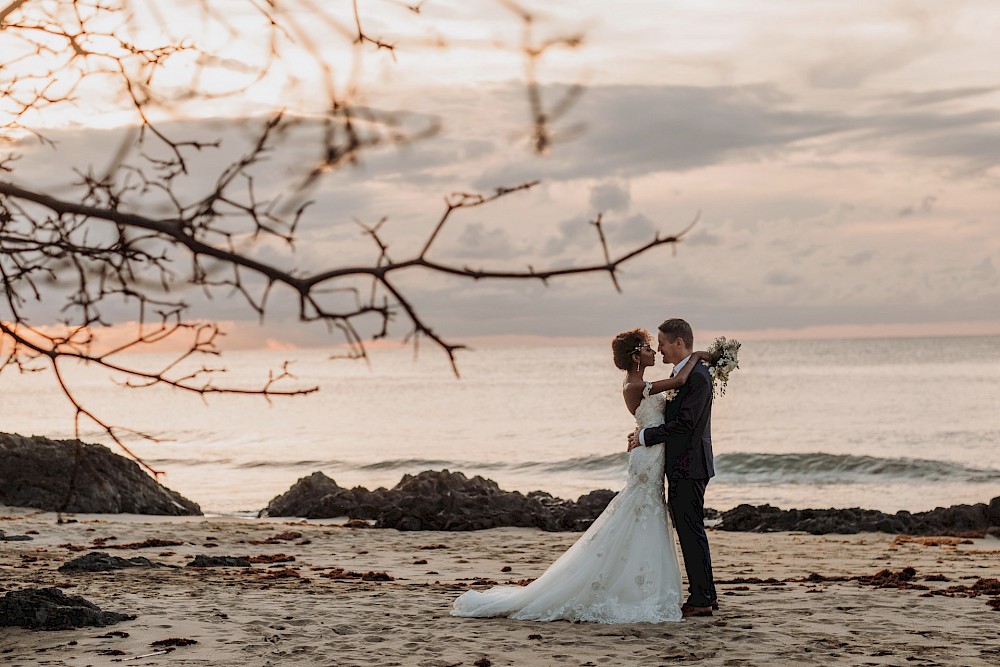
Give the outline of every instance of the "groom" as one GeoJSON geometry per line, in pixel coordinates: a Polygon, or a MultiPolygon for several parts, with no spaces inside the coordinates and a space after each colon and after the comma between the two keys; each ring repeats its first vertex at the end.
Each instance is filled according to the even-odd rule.
{"type": "MultiPolygon", "coordinates": [[[[709,543],[704,527],[704,496],[709,479],[715,475],[710,426],[713,391],[712,380],[707,368],[700,363],[691,373],[687,382],[665,406],[663,425],[643,429],[629,435],[629,451],[638,446],[665,445],[665,473],[668,484],[668,504],[679,539],[689,586],[689,596],[682,608],[684,616],[711,616],[713,609],[718,609],[717,596],[713,580],[709,543]]],[[[667,319],[658,328],[658,350],[662,355],[663,361],[674,365],[674,376],[690,359],[693,349],[693,330],[683,319],[667,319]]]]}

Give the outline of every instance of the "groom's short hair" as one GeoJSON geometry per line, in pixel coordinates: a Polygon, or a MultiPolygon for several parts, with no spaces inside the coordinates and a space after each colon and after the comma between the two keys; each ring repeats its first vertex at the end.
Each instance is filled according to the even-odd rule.
{"type": "Polygon", "coordinates": [[[694,345],[694,338],[693,331],[689,323],[682,319],[676,318],[666,320],[657,327],[667,338],[669,342],[673,342],[678,338],[682,339],[685,345],[689,349],[693,349],[694,345]]]}

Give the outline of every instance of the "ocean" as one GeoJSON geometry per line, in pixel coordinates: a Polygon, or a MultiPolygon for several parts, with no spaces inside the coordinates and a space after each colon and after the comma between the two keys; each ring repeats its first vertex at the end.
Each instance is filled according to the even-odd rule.
{"type": "MultiPolygon", "coordinates": [[[[320,470],[343,486],[392,487],[406,473],[444,469],[489,477],[505,489],[526,492],[538,489],[569,499],[598,488],[618,489],[624,477],[626,436],[634,424],[620,396],[622,374],[612,365],[609,344],[482,347],[459,355],[460,378],[455,378],[444,355],[426,346],[416,361],[410,349],[374,349],[370,363],[331,359],[332,349],[227,352],[225,381],[245,387],[265,382],[268,370],[289,359],[299,385],[319,385],[319,393],[297,398],[209,397],[207,401],[172,389],[122,389],[110,373],[66,369],[78,399],[110,422],[152,434],[161,443],[128,436],[126,444],[151,465],[167,472],[161,481],[196,502],[209,514],[252,515],[302,477],[320,470]]],[[[784,508],[864,507],[892,512],[987,501],[1000,493],[1000,336],[800,341],[746,341],[726,395],[714,400],[713,435],[718,474],[708,488],[706,505],[722,510],[744,503],[775,505],[784,508]]],[[[1,431],[73,438],[73,412],[48,373],[20,375],[8,367],[0,397],[1,431]]],[[[134,358],[152,368],[167,358],[148,354],[134,358]]],[[[659,365],[647,371],[647,379],[666,376],[670,367],[659,365]]],[[[84,424],[84,440],[105,441],[96,430],[84,424]]]]}

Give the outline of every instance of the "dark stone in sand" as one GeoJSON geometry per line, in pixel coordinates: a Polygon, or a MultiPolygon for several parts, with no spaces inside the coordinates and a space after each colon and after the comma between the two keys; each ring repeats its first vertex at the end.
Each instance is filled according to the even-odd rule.
{"type": "Polygon", "coordinates": [[[919,590],[928,590],[927,586],[913,583],[916,576],[916,571],[912,566],[907,566],[897,572],[888,569],[884,569],[873,575],[865,575],[852,577],[853,580],[857,580],[862,584],[882,588],[912,589],[919,590]]]}
{"type": "Polygon", "coordinates": [[[186,638],[169,638],[167,639],[159,640],[151,642],[150,646],[158,647],[179,646],[179,647],[192,645],[198,643],[197,640],[186,638]]]}
{"type": "Polygon", "coordinates": [[[187,567],[240,567],[247,568],[251,567],[251,561],[246,557],[218,556],[211,556],[200,554],[187,564],[187,567]]]}
{"type": "Polygon", "coordinates": [[[328,572],[319,576],[336,580],[359,579],[365,581],[394,581],[395,578],[383,571],[373,571],[363,572],[349,571],[339,567],[336,567],[328,572]]]}
{"type": "Polygon", "coordinates": [[[4,531],[0,530],[0,541],[29,541],[34,539],[30,535],[6,535],[4,531]]]}
{"type": "Polygon", "coordinates": [[[67,596],[59,588],[42,588],[8,592],[0,600],[0,626],[17,626],[32,629],[56,630],[92,626],[106,626],[135,618],[134,616],[102,610],[94,604],[78,596],[67,596]]]}
{"type": "Polygon", "coordinates": [[[103,552],[93,552],[71,560],[60,566],[58,570],[64,572],[97,572],[136,567],[155,567],[155,564],[145,557],[137,557],[129,559],[113,556],[103,552]]]}
{"type": "Polygon", "coordinates": [[[904,533],[914,535],[983,535],[993,527],[1000,525],[1000,498],[995,498],[989,504],[959,505],[916,513],[902,511],[892,514],[858,508],[828,509],[783,510],[769,505],[753,506],[744,504],[722,513],[722,522],[718,527],[723,530],[764,532],[783,531],[802,531],[814,534],[871,532],[904,533]]]}
{"type": "Polygon", "coordinates": [[[176,540],[165,540],[157,538],[149,538],[140,542],[118,544],[106,544],[102,545],[104,548],[125,550],[130,549],[157,548],[182,545],[185,542],[176,540]]]}
{"type": "Polygon", "coordinates": [[[301,479],[287,492],[273,499],[260,516],[296,516],[310,518],[327,518],[345,516],[355,519],[376,519],[376,528],[395,528],[399,530],[437,530],[460,531],[512,526],[535,527],[550,531],[585,530],[600,514],[616,494],[606,490],[595,491],[580,497],[576,502],[560,499],[543,492],[521,493],[502,490],[494,481],[478,476],[468,478],[462,472],[424,471],[417,475],[405,475],[393,489],[380,488],[372,491],[359,487],[347,491],[320,471],[301,479]]]}
{"type": "Polygon", "coordinates": [[[44,510],[91,513],[126,513],[172,515],[202,515],[199,506],[155,481],[133,461],[116,454],[103,445],[82,443],[76,440],[57,441],[39,436],[26,437],[14,434],[0,433],[0,503],[13,506],[40,508],[44,510]],[[66,503],[75,461],[79,452],[79,460],[73,494],[66,503]]]}

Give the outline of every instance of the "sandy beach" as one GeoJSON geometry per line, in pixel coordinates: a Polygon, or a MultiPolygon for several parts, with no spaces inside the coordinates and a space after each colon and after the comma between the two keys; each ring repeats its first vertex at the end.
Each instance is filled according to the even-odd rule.
{"type": "Polygon", "coordinates": [[[137,616],[109,627],[54,631],[0,628],[0,659],[9,665],[364,665],[467,666],[506,665],[1000,665],[1000,613],[990,606],[991,595],[931,594],[1000,576],[1000,539],[923,539],[874,534],[813,536],[799,533],[710,533],[722,608],[714,616],[674,624],[605,626],[589,624],[516,622],[504,619],[460,619],[449,616],[451,601],[466,587],[534,578],[580,535],[514,528],[455,533],[349,528],[332,522],[240,519],[224,517],[165,518],[129,515],[74,515],[75,522],[58,524],[53,513],[0,507],[0,531],[31,535],[32,541],[0,542],[0,586],[4,591],[54,585],[108,609],[137,616]],[[144,556],[164,566],[91,573],[63,573],[57,567],[92,550],[129,558],[144,556]],[[196,554],[259,557],[251,569],[183,567],[196,554]],[[873,575],[887,567],[895,573],[912,566],[917,576],[897,587],[882,588],[849,577],[873,575]],[[134,659],[160,650],[152,642],[174,638],[197,641],[165,653],[134,659]],[[152,540],[181,542],[175,545],[117,549],[110,547],[152,540]]]}

